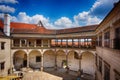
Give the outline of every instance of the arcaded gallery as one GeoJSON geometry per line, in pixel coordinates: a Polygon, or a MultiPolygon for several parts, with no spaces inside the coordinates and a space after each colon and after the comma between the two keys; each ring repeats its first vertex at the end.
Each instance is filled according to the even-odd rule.
{"type": "Polygon", "coordinates": [[[4,14],[4,20],[0,20],[0,80],[120,80],[120,1],[119,0],[114,6],[113,8],[104,19],[100,24],[82,26],[74,28],[60,29],[46,29],[40,20],[39,20],[38,24],[32,24],[13,22],[10,21],[10,14],[4,14]],[[6,76],[16,76],[16,78],[12,79],[1,79],[6,76]]]}

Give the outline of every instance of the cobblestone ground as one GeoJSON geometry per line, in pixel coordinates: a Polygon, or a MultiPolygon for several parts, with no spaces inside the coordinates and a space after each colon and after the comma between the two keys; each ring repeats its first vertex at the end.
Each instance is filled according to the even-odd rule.
{"type": "MultiPolygon", "coordinates": [[[[94,80],[92,77],[92,76],[85,74],[84,75],[81,79],[77,79],[78,77],[77,76],[77,72],[71,71],[68,73],[67,74],[65,69],[61,69],[55,70],[52,68],[48,68],[43,70],[45,71],[43,72],[46,72],[53,75],[60,77],[64,78],[62,79],[65,80],[94,80]]],[[[41,77],[39,72],[41,71],[32,71],[34,72],[29,72],[25,73],[24,78],[23,76],[23,80],[42,80],[40,79],[41,77]]]]}

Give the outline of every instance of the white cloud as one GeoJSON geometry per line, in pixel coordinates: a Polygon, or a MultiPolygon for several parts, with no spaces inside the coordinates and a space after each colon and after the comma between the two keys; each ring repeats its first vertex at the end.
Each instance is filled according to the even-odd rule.
{"type": "Polygon", "coordinates": [[[101,19],[96,17],[96,16],[93,17],[89,16],[86,24],[89,25],[95,24],[99,24],[102,20],[101,19]]]}
{"type": "Polygon", "coordinates": [[[74,20],[76,24],[83,25],[88,25],[95,24],[99,24],[101,20],[102,19],[100,19],[95,16],[93,16],[89,15],[89,12],[84,12],[86,11],[79,13],[79,14],[74,16],[74,20]]]}
{"type": "Polygon", "coordinates": [[[55,21],[54,24],[56,26],[58,27],[56,28],[68,28],[73,27],[73,23],[72,22],[69,18],[65,17],[61,17],[61,18],[55,21]]]}
{"type": "MultiPolygon", "coordinates": [[[[28,23],[37,24],[39,20],[41,20],[43,24],[46,28],[53,29],[58,29],[65,28],[76,27],[86,25],[99,24],[101,22],[103,18],[100,18],[99,15],[106,14],[106,12],[105,11],[110,8],[110,10],[112,5],[113,7],[113,3],[119,0],[97,0],[93,5],[88,11],[84,11],[79,13],[78,14],[73,16],[73,21],[67,17],[62,17],[53,22],[50,21],[49,17],[44,17],[46,16],[38,14],[31,16],[30,16],[24,12],[19,12],[19,14],[15,17],[16,16],[11,16],[11,21],[18,22],[28,23]]],[[[12,10],[11,7],[2,5],[2,8],[0,5],[0,11],[6,12],[5,11],[9,12],[13,12],[15,11],[14,7],[12,10]]],[[[3,19],[3,14],[0,14],[0,18],[1,16],[3,19]]],[[[17,0],[13,0],[15,1],[17,0]]],[[[107,12],[109,12],[108,10],[107,12]]]]}
{"type": "Polygon", "coordinates": [[[0,0],[0,3],[11,3],[14,4],[19,2],[16,0],[0,0]]]}
{"type": "Polygon", "coordinates": [[[21,12],[16,16],[18,17],[12,16],[11,17],[11,21],[18,22],[27,23],[36,24],[41,20],[44,26],[48,28],[53,28],[54,29],[55,28],[52,23],[51,24],[49,18],[47,18],[42,15],[37,14],[33,16],[30,16],[25,13],[26,12],[21,12]]]}
{"type": "Polygon", "coordinates": [[[0,19],[3,19],[4,18],[4,14],[2,13],[0,13],[0,19]]]}
{"type": "Polygon", "coordinates": [[[28,15],[27,16],[25,12],[20,12],[17,17],[17,21],[25,23],[29,23],[30,21],[30,17],[28,15]]]}
{"type": "Polygon", "coordinates": [[[92,6],[89,11],[90,11],[91,16],[92,15],[95,15],[99,17],[103,17],[107,15],[105,14],[108,13],[114,5],[114,3],[120,1],[118,0],[96,0],[96,1],[92,6]]]}
{"type": "Polygon", "coordinates": [[[0,6],[0,10],[1,12],[14,13],[15,12],[15,8],[9,6],[1,5],[0,6]]]}
{"type": "Polygon", "coordinates": [[[65,17],[61,17],[61,18],[57,20],[53,23],[50,22],[49,17],[46,17],[42,15],[37,14],[33,16],[30,16],[25,13],[26,12],[21,12],[16,16],[18,17],[12,16],[11,17],[11,21],[17,22],[28,23],[36,24],[41,20],[43,24],[46,28],[52,29],[56,29],[69,28],[75,26],[75,25],[69,18],[65,17]]]}
{"type": "Polygon", "coordinates": [[[83,25],[84,25],[99,24],[102,20],[104,17],[105,15],[106,17],[106,14],[110,11],[113,6],[115,2],[118,2],[118,0],[96,0],[95,2],[90,9],[91,10],[81,12],[77,15],[74,16],[74,20],[76,24],[83,25]]]}

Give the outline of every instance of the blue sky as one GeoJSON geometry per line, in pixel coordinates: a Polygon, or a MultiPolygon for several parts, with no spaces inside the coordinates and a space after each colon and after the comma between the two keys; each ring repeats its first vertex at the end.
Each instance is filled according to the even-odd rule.
{"type": "Polygon", "coordinates": [[[45,27],[51,29],[59,29],[75,27],[84,26],[86,25],[99,24],[113,7],[114,2],[116,2],[119,0],[0,0],[0,18],[3,18],[3,13],[9,13],[11,17],[11,21],[16,22],[29,23],[33,24],[37,24],[39,20],[41,20],[45,27]]]}

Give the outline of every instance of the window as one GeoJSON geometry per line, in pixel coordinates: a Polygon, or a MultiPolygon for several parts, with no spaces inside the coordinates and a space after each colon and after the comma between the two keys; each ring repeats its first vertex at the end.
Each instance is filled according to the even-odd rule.
{"type": "Polygon", "coordinates": [[[13,43],[15,47],[16,46],[19,46],[20,42],[20,40],[18,39],[14,39],[13,43]]]}
{"type": "Polygon", "coordinates": [[[1,50],[4,50],[5,48],[5,42],[1,42],[1,50]]]}
{"type": "Polygon", "coordinates": [[[116,28],[115,31],[116,38],[120,39],[120,27],[118,28],[116,28]]]}
{"type": "Polygon", "coordinates": [[[25,39],[21,39],[21,42],[22,46],[26,46],[26,40],[25,39]]]}
{"type": "Polygon", "coordinates": [[[36,56],[36,62],[41,62],[41,56],[36,56]]]}
{"type": "Polygon", "coordinates": [[[34,44],[35,40],[31,40],[33,39],[29,40],[28,41],[29,47],[34,47],[34,44]]]}
{"type": "Polygon", "coordinates": [[[41,46],[41,40],[38,39],[36,42],[37,47],[38,46],[41,46]]]}
{"type": "Polygon", "coordinates": [[[98,43],[99,41],[99,46],[102,46],[102,36],[103,35],[99,36],[99,40],[98,43]]]}
{"type": "Polygon", "coordinates": [[[104,47],[110,47],[110,32],[108,30],[104,35],[104,47]]]}
{"type": "Polygon", "coordinates": [[[45,47],[48,47],[48,40],[46,39],[41,40],[43,41],[43,44],[41,44],[45,47]]]}
{"type": "Polygon", "coordinates": [[[51,46],[54,47],[56,46],[56,41],[57,40],[53,39],[51,41],[51,46]]]}
{"type": "Polygon", "coordinates": [[[78,47],[78,39],[73,39],[73,45],[74,47],[78,47]]]}
{"type": "Polygon", "coordinates": [[[115,80],[120,80],[120,73],[116,70],[114,70],[115,76],[115,80]]]}
{"type": "Polygon", "coordinates": [[[67,39],[62,39],[62,46],[65,47],[67,46],[67,39]]]}
{"type": "Polygon", "coordinates": [[[108,63],[104,62],[104,80],[110,80],[110,65],[108,63]]]}
{"type": "Polygon", "coordinates": [[[61,39],[58,39],[58,45],[60,48],[61,44],[61,39]]]}
{"type": "Polygon", "coordinates": [[[0,70],[4,70],[5,65],[4,67],[5,62],[1,62],[3,63],[0,63],[0,70]]]}
{"type": "Polygon", "coordinates": [[[95,63],[98,69],[98,63],[97,65],[98,61],[97,58],[98,60],[98,56],[96,52],[95,61],[96,59],[95,63]]]}
{"type": "Polygon", "coordinates": [[[103,58],[99,57],[99,70],[102,75],[102,59],[103,58]]]}
{"type": "Polygon", "coordinates": [[[120,28],[116,28],[115,30],[115,34],[114,45],[114,49],[120,49],[120,28]]]}
{"type": "Polygon", "coordinates": [[[72,39],[68,39],[68,47],[72,47],[72,39]]]}

